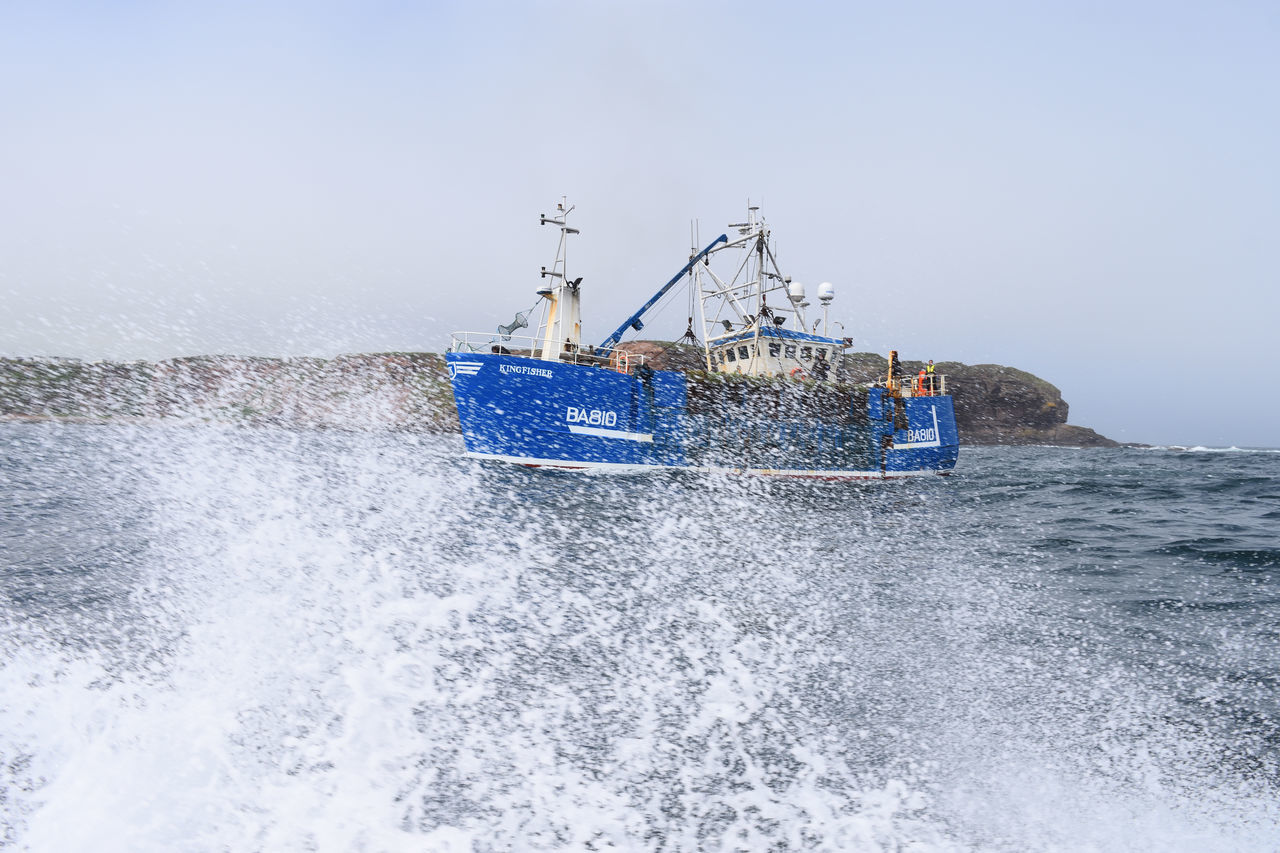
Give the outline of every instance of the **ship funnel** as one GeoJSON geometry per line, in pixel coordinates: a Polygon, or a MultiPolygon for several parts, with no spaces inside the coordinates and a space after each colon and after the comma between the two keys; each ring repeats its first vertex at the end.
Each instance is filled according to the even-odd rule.
{"type": "Polygon", "coordinates": [[[823,282],[818,287],[818,298],[824,305],[828,305],[834,298],[835,293],[833,284],[829,282],[823,282]]]}
{"type": "Polygon", "coordinates": [[[806,295],[804,285],[800,282],[791,282],[788,286],[788,295],[791,302],[798,304],[804,301],[806,295]]]}

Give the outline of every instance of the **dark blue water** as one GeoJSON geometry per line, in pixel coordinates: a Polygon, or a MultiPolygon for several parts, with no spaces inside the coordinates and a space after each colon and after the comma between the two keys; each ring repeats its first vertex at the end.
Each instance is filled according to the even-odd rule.
{"type": "Polygon", "coordinates": [[[459,460],[456,440],[407,436],[8,424],[0,427],[0,818],[8,844],[34,850],[604,850],[1280,850],[1280,452],[1147,450],[967,449],[954,477],[891,484],[826,484],[688,475],[582,476],[493,467],[459,460]]]}

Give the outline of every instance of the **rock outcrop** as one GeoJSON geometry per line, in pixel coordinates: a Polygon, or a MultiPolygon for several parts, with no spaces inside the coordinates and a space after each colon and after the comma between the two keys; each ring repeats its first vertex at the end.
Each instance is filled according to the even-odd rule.
{"type": "MultiPolygon", "coordinates": [[[[1058,388],[1037,376],[1015,368],[992,364],[968,365],[957,362],[936,362],[936,373],[946,377],[946,389],[953,397],[962,445],[1047,445],[1081,447],[1115,447],[1119,444],[1088,428],[1067,424],[1069,407],[1058,388]]],[[[641,341],[627,343],[627,349],[644,354],[652,367],[667,370],[706,370],[701,348],[663,342],[641,341]]],[[[877,353],[846,353],[837,368],[837,378],[847,382],[866,383],[884,379],[888,370],[887,358],[877,353]]],[[[905,374],[913,375],[925,368],[925,362],[905,360],[901,363],[905,374]]]]}
{"type": "MultiPolygon", "coordinates": [[[[953,398],[962,445],[1025,445],[1036,444],[1079,447],[1115,447],[1120,445],[1088,428],[1067,424],[1069,407],[1056,386],[1028,372],[997,364],[968,365],[957,362],[935,362],[935,372],[945,378],[945,389],[953,398]]],[[[885,377],[888,359],[873,353],[857,353],[845,356],[844,375],[853,381],[866,382],[885,377]]],[[[913,375],[924,369],[924,362],[903,360],[904,374],[913,375]]]]}
{"type": "Polygon", "coordinates": [[[443,356],[431,353],[384,353],[339,356],[333,359],[200,356],[153,362],[84,362],[66,359],[0,359],[0,417],[115,422],[167,420],[359,430],[380,429],[444,432],[457,430],[457,419],[443,356]]]}
{"type": "MultiPolygon", "coordinates": [[[[95,422],[145,422],[159,419],[252,425],[359,430],[383,429],[456,433],[458,426],[443,356],[431,353],[384,353],[340,356],[332,359],[199,356],[152,362],[86,362],[70,359],[0,358],[0,419],[53,419],[95,422]]],[[[1040,444],[1084,447],[1117,446],[1088,428],[1068,425],[1068,406],[1055,386],[1031,374],[1011,367],[940,362],[936,371],[946,376],[946,389],[953,396],[962,443],[972,445],[1040,444]]],[[[627,350],[643,354],[654,369],[690,371],[706,369],[701,348],[664,342],[628,342],[627,350]]],[[[884,378],[886,358],[873,353],[846,354],[837,368],[837,378],[855,384],[884,378]]],[[[922,363],[903,362],[908,373],[920,371],[922,363]]]]}

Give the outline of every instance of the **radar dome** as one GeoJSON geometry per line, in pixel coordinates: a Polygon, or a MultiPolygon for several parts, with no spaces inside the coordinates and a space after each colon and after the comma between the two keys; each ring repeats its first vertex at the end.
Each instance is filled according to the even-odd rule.
{"type": "Polygon", "coordinates": [[[789,299],[794,303],[801,303],[805,298],[805,289],[803,284],[799,282],[791,282],[788,286],[788,291],[789,299]]]}
{"type": "Polygon", "coordinates": [[[834,285],[829,282],[822,282],[818,287],[818,299],[825,304],[830,303],[833,299],[835,294],[834,285]]]}

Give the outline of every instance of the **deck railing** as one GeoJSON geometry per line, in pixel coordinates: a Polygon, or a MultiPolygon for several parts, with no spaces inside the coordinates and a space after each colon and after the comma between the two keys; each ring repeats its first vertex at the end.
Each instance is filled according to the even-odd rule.
{"type": "Polygon", "coordinates": [[[889,382],[889,388],[898,390],[903,397],[939,396],[947,394],[945,374],[927,374],[922,378],[917,374],[911,374],[889,382]]]}
{"type": "MultiPolygon", "coordinates": [[[[493,353],[542,360],[542,339],[526,336],[512,336],[505,338],[490,333],[472,332],[457,332],[452,334],[449,352],[460,353],[493,353]]],[[[566,343],[559,345],[561,349],[558,360],[569,363],[596,366],[628,374],[646,362],[646,355],[617,348],[605,355],[597,354],[594,346],[572,346],[566,343]]]]}

